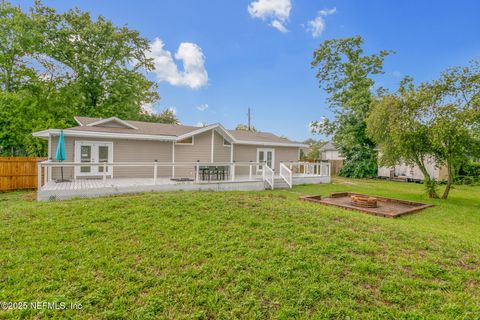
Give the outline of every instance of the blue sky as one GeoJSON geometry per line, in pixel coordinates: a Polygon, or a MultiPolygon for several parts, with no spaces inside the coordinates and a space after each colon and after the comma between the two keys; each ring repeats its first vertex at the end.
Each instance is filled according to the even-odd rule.
{"type": "MultiPolygon", "coordinates": [[[[155,1],[147,0],[125,1],[65,1],[44,1],[61,12],[76,6],[95,15],[104,15],[118,25],[126,24],[153,42],[156,38],[159,58],[171,56],[170,60],[158,59],[161,68],[151,79],[163,79],[159,84],[160,102],[154,107],[158,110],[168,107],[174,107],[179,118],[185,124],[220,122],[229,128],[246,121],[247,107],[252,108],[254,126],[258,129],[284,135],[296,140],[303,140],[312,136],[307,127],[309,122],[332,114],[326,105],[326,95],[318,86],[314,71],[310,67],[313,50],[326,39],[361,35],[365,40],[365,51],[370,53],[385,49],[395,50],[396,54],[387,58],[385,65],[385,74],[378,78],[378,83],[394,90],[403,76],[410,75],[417,81],[428,81],[450,66],[466,64],[472,58],[480,56],[480,1],[369,1],[347,0],[342,1],[324,0],[221,0],[198,1],[174,0],[155,1]],[[183,62],[189,62],[188,73],[183,70],[183,62]],[[319,17],[316,24],[309,23],[319,17]]],[[[13,1],[25,7],[31,5],[33,1],[13,1]]]]}

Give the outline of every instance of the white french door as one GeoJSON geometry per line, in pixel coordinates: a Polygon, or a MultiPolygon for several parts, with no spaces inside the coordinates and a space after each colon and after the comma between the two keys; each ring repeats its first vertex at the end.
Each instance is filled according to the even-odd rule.
{"type": "MultiPolygon", "coordinates": [[[[75,141],[75,162],[80,163],[101,163],[105,162],[109,163],[113,162],[113,143],[109,142],[81,141],[75,141]]],[[[94,176],[103,175],[104,166],[93,166],[88,165],[84,166],[75,166],[75,176],[94,176]]],[[[113,166],[106,166],[106,171],[107,175],[112,176],[113,174],[113,166]]]]}
{"type": "MultiPolygon", "coordinates": [[[[274,159],[274,149],[268,148],[258,148],[257,151],[257,162],[263,162],[265,161],[268,166],[273,169],[274,169],[275,160],[274,159]]],[[[261,173],[263,170],[263,166],[258,164],[257,168],[257,172],[261,173]]]]}

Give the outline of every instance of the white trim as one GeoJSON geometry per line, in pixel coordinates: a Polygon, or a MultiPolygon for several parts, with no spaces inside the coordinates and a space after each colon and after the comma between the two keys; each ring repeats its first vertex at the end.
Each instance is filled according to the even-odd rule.
{"type": "Polygon", "coordinates": [[[75,116],[74,115],[74,119],[80,126],[84,126],[84,124],[75,116]]]}
{"type": "MultiPolygon", "coordinates": [[[[74,144],[74,163],[81,163],[80,158],[80,147],[83,145],[91,145],[91,159],[95,156],[97,157],[96,161],[92,161],[98,163],[98,150],[94,147],[101,146],[105,146],[105,145],[109,147],[108,152],[108,163],[112,163],[114,161],[113,156],[114,155],[113,150],[113,142],[103,141],[94,141],[76,140],[74,144]]],[[[77,176],[100,176],[104,173],[98,171],[99,167],[97,166],[91,166],[91,171],[87,173],[82,173],[80,170],[81,166],[76,166],[74,170],[74,178],[76,179],[77,176]]],[[[107,175],[113,178],[113,166],[108,166],[108,171],[107,175]]]]}
{"type": "MultiPolygon", "coordinates": [[[[231,138],[231,141],[228,139],[232,144],[236,144],[271,147],[289,147],[308,148],[308,145],[300,143],[293,143],[271,142],[237,140],[219,124],[215,124],[207,127],[204,127],[186,134],[178,136],[154,135],[140,134],[118,133],[109,132],[87,131],[67,129],[63,130],[66,136],[88,137],[97,138],[119,138],[141,140],[175,141],[182,140],[213,129],[219,129],[217,131],[225,138],[231,138]]],[[[49,134],[59,134],[61,130],[59,129],[49,129],[32,133],[34,137],[47,138],[49,134]]]]}
{"type": "Polygon", "coordinates": [[[110,122],[115,121],[129,128],[138,130],[138,128],[124,120],[121,119],[117,117],[109,117],[111,118],[103,119],[87,124],[86,126],[93,127],[91,126],[96,126],[102,124],[110,122]]]}
{"type": "MultiPolygon", "coordinates": [[[[109,138],[141,140],[147,140],[170,141],[175,141],[177,137],[173,136],[150,135],[140,134],[136,134],[114,133],[108,132],[86,131],[66,129],[65,128],[64,133],[65,136],[83,137],[100,138],[109,138]]],[[[34,137],[44,138],[48,138],[48,134],[59,135],[61,130],[59,129],[50,129],[32,133],[34,137]]]]}
{"type": "Polygon", "coordinates": [[[234,155],[233,150],[233,144],[231,144],[230,160],[230,162],[231,162],[235,161],[233,159],[234,155]]]}
{"type": "MultiPolygon", "coordinates": [[[[272,164],[271,169],[274,170],[275,170],[275,149],[273,148],[257,148],[256,154],[257,158],[257,163],[259,163],[260,162],[259,157],[259,152],[262,151],[264,152],[265,158],[264,160],[266,163],[267,159],[266,154],[267,152],[271,152],[272,154],[272,164]]],[[[257,172],[262,172],[264,168],[260,169],[258,168],[261,166],[257,166],[257,172]]]]}
{"type": "Polygon", "coordinates": [[[211,144],[211,163],[215,162],[214,161],[214,144],[215,134],[215,130],[212,129],[211,144]]]}
{"type": "Polygon", "coordinates": [[[235,144],[249,145],[253,145],[269,147],[269,146],[290,147],[301,147],[308,148],[308,145],[299,143],[287,143],[267,142],[260,142],[250,141],[239,140],[235,141],[235,144]]]}
{"type": "Polygon", "coordinates": [[[217,123],[215,124],[209,125],[190,132],[179,136],[178,135],[177,140],[181,140],[186,138],[206,132],[212,129],[219,129],[219,131],[222,131],[222,136],[227,136],[233,142],[235,142],[235,139],[221,124],[217,123]]]}
{"type": "Polygon", "coordinates": [[[224,136],[223,138],[223,146],[226,147],[230,147],[234,144],[232,143],[226,139],[225,138],[224,136]],[[225,144],[225,140],[226,141],[229,143],[231,144],[225,144]]]}
{"type": "Polygon", "coordinates": [[[194,145],[194,136],[190,137],[189,137],[179,140],[175,141],[175,144],[179,145],[183,145],[190,146],[194,145]],[[185,143],[179,141],[187,139],[189,139],[187,138],[192,138],[192,142],[190,143],[185,143]]]}

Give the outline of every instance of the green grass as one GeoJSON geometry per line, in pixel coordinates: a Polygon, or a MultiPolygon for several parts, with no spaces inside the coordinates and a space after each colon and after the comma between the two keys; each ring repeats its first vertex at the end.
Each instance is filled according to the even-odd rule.
{"type": "Polygon", "coordinates": [[[82,303],[82,310],[32,310],[0,311],[0,318],[148,319],[153,318],[250,318],[417,319],[479,319],[480,312],[480,187],[457,186],[448,201],[426,199],[421,185],[361,180],[337,180],[334,184],[301,186],[285,191],[204,193],[200,192],[159,193],[47,203],[35,203],[30,193],[0,194],[0,301],[37,301],[82,303]],[[397,219],[389,219],[298,201],[299,194],[327,194],[332,191],[352,191],[434,203],[436,207],[397,219]]]}

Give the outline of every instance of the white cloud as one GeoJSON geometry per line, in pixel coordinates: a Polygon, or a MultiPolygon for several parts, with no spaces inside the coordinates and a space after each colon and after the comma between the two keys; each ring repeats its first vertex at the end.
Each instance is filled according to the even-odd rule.
{"type": "Polygon", "coordinates": [[[198,127],[204,127],[208,125],[207,123],[203,122],[197,122],[195,126],[198,127]]]}
{"type": "Polygon", "coordinates": [[[319,37],[323,32],[325,28],[325,17],[329,15],[333,14],[336,12],[336,8],[331,8],[333,9],[324,9],[319,11],[315,19],[308,21],[307,26],[307,31],[311,32],[312,36],[315,37],[319,37]]]}
{"type": "Polygon", "coordinates": [[[284,25],[283,23],[278,20],[274,20],[271,24],[271,26],[283,33],[288,32],[288,30],[284,25]]]}
{"type": "Polygon", "coordinates": [[[204,66],[205,58],[201,48],[196,44],[188,42],[182,42],[174,56],[176,60],[181,60],[183,63],[183,71],[178,69],[176,62],[174,60],[170,51],[164,49],[164,43],[160,38],[156,38],[150,45],[150,51],[147,52],[147,56],[153,59],[155,69],[153,72],[159,81],[165,81],[175,86],[187,86],[191,88],[196,89],[206,85],[208,82],[208,74],[204,66]]]}
{"type": "Polygon", "coordinates": [[[288,19],[289,18],[292,6],[290,0],[257,0],[250,3],[248,7],[248,11],[251,17],[260,19],[265,20],[270,19],[273,21],[269,24],[276,29],[282,32],[286,32],[288,31],[285,24],[288,19]]]}
{"type": "Polygon", "coordinates": [[[207,110],[209,106],[207,105],[209,104],[203,104],[199,105],[195,108],[198,110],[203,112],[203,111],[207,110]]]}

